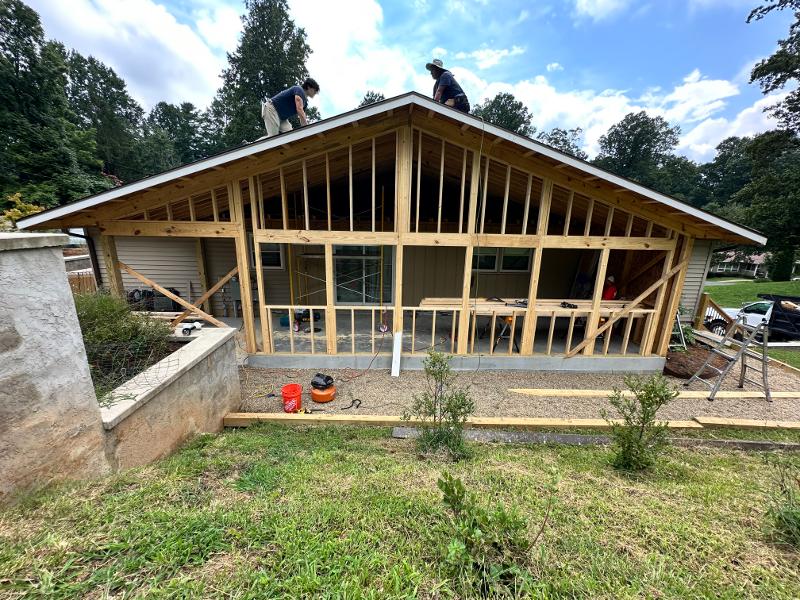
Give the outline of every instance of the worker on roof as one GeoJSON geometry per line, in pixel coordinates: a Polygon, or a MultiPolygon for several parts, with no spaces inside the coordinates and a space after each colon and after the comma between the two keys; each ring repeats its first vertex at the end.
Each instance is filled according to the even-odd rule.
{"type": "Polygon", "coordinates": [[[319,86],[313,78],[307,78],[302,84],[293,86],[281,92],[262,103],[261,115],[264,122],[267,133],[266,137],[270,137],[293,129],[292,124],[287,120],[296,114],[304,127],[309,123],[305,112],[309,98],[313,98],[319,91],[319,86]]]}
{"type": "Polygon", "coordinates": [[[433,59],[431,62],[426,64],[426,69],[430,72],[432,77],[435,81],[433,92],[434,100],[438,102],[454,108],[462,112],[469,113],[470,109],[470,105],[466,95],[461,87],[456,81],[452,73],[443,67],[443,62],[439,59],[433,59]]]}

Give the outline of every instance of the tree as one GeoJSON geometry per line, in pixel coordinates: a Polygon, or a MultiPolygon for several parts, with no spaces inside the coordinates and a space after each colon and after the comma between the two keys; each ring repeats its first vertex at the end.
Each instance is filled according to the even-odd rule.
{"type": "Polygon", "coordinates": [[[0,209],[10,206],[7,199],[18,192],[29,203],[49,208],[109,187],[111,183],[101,174],[101,162],[96,159],[94,131],[79,128],[74,122],[75,115],[70,111],[65,93],[67,68],[63,45],[45,40],[38,14],[18,0],[0,0],[0,138],[0,209]]]}
{"type": "Polygon", "coordinates": [[[537,136],[538,140],[556,149],[582,160],[586,160],[588,156],[581,148],[580,143],[583,130],[580,127],[568,130],[560,128],[555,128],[548,132],[540,132],[537,136]]]}
{"type": "Polygon", "coordinates": [[[606,134],[600,138],[600,152],[594,161],[597,165],[614,173],[640,182],[645,185],[652,186],[658,182],[657,171],[665,165],[679,141],[680,128],[676,126],[672,127],[666,120],[659,116],[651,118],[645,111],[637,113],[629,113],[618,123],[612,126],[606,134]]]}
{"type": "Polygon", "coordinates": [[[311,51],[306,41],[306,34],[303,29],[296,26],[290,17],[286,0],[245,0],[246,15],[242,18],[243,30],[237,49],[232,53],[228,53],[228,66],[222,73],[223,84],[211,106],[211,117],[208,121],[224,127],[216,134],[219,142],[224,148],[256,139],[264,134],[264,127],[260,117],[261,101],[303,80],[308,75],[306,61],[311,51]]]}
{"type": "Polygon", "coordinates": [[[103,162],[104,171],[126,181],[140,178],[142,174],[137,155],[137,149],[144,111],[128,93],[125,83],[113,70],[91,56],[86,58],[74,50],[64,55],[68,67],[66,92],[70,108],[74,116],[73,120],[81,129],[94,129],[97,154],[103,162]]]}
{"type": "Polygon", "coordinates": [[[201,135],[201,115],[192,103],[186,102],[174,105],[163,101],[156,104],[150,112],[147,118],[147,124],[151,133],[155,130],[160,130],[159,136],[164,133],[170,142],[173,159],[177,164],[185,164],[205,157],[201,135]]]}
{"type": "Polygon", "coordinates": [[[384,94],[375,91],[369,90],[365,95],[358,107],[359,108],[366,106],[385,100],[384,94]]]}
{"type": "MultiPolygon", "coordinates": [[[[758,82],[764,94],[784,89],[788,85],[800,82],[800,0],[773,0],[752,10],[747,19],[748,23],[764,19],[771,11],[789,9],[794,12],[795,22],[790,26],[788,38],[778,41],[778,50],[767,58],[758,62],[751,71],[750,83],[758,82]]],[[[778,119],[782,127],[798,132],[800,128],[800,88],[796,87],[785,98],[767,109],[778,119]]]]}
{"type": "Polygon", "coordinates": [[[524,104],[509,93],[498,93],[495,97],[475,106],[472,110],[472,114],[491,124],[498,126],[519,134],[530,137],[536,132],[536,128],[531,125],[532,116],[524,104]]]}

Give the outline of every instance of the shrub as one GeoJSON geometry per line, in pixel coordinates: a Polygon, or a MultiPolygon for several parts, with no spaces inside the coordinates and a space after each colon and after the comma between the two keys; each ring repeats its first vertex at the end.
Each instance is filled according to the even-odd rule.
{"type": "Polygon", "coordinates": [[[615,467],[627,470],[642,470],[652,465],[657,455],[666,443],[667,424],[656,420],[657,411],[678,395],[677,390],[671,386],[663,375],[658,374],[648,378],[636,376],[626,376],[624,381],[633,396],[615,388],[609,399],[623,421],[621,424],[608,418],[605,410],[602,415],[611,426],[614,453],[612,462],[615,467]]]}
{"type": "Polygon", "coordinates": [[[774,486],[769,495],[768,500],[767,515],[774,531],[779,539],[800,549],[800,465],[792,463],[789,458],[776,458],[771,460],[775,470],[774,486]]]}
{"type": "Polygon", "coordinates": [[[447,547],[446,563],[453,578],[472,590],[478,590],[483,597],[503,595],[519,587],[519,579],[522,572],[519,564],[527,562],[531,548],[536,545],[546,526],[555,500],[558,478],[553,470],[551,480],[546,487],[548,495],[544,518],[533,540],[528,535],[528,522],[515,509],[508,510],[500,504],[490,509],[483,508],[478,502],[476,494],[466,489],[462,481],[445,472],[436,483],[443,494],[443,501],[452,514],[453,537],[447,547]]]}
{"type": "Polygon", "coordinates": [[[132,313],[125,300],[100,292],[91,294],[79,294],[75,296],[75,304],[96,393],[101,405],[111,402],[110,391],[157,362],[169,354],[168,338],[173,331],[167,323],[142,315],[132,313]]]}
{"type": "Polygon", "coordinates": [[[408,419],[412,416],[422,421],[421,434],[417,439],[417,447],[422,454],[446,452],[454,461],[468,456],[468,449],[462,437],[465,421],[474,410],[474,403],[467,391],[456,387],[456,376],[450,365],[451,357],[431,349],[423,362],[427,388],[423,393],[414,395],[410,412],[405,414],[403,418],[408,419]]]}

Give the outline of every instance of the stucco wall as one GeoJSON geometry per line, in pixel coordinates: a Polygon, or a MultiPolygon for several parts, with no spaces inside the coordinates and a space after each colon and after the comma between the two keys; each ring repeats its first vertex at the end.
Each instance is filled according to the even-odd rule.
{"type": "Polygon", "coordinates": [[[204,329],[196,339],[144,373],[117,389],[113,394],[124,399],[101,412],[107,436],[106,451],[109,461],[115,470],[121,470],[149,463],[170,453],[195,434],[220,431],[224,415],[239,408],[241,398],[236,359],[235,329],[204,329]]]}
{"type": "Polygon", "coordinates": [[[28,234],[0,234],[0,501],[17,493],[61,479],[94,477],[110,471],[104,452],[104,435],[76,313],[64,266],[61,248],[67,241],[66,235],[28,234]]]}

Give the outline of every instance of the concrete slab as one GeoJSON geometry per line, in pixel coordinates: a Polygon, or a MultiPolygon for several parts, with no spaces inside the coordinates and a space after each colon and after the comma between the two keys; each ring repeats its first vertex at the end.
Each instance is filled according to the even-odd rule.
{"type": "Polygon", "coordinates": [[[0,252],[5,251],[42,248],[67,245],[69,238],[67,235],[63,234],[38,233],[0,233],[0,252]]]}

